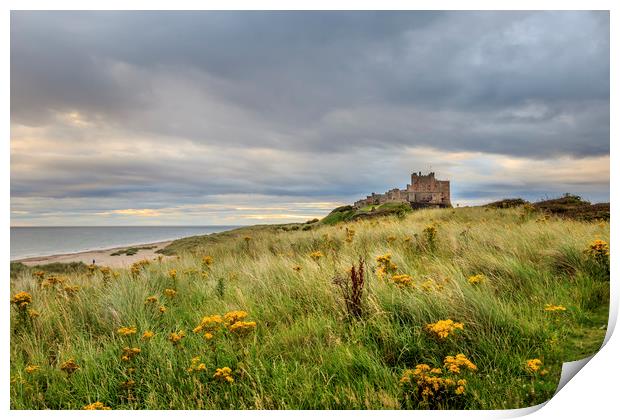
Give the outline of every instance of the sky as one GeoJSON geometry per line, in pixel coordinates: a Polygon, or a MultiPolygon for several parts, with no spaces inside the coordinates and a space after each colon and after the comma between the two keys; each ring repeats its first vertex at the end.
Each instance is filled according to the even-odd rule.
{"type": "Polygon", "coordinates": [[[609,12],[568,11],[554,12],[131,12],[11,11],[11,226],[124,225],[238,225],[304,221],[373,193],[407,185],[411,172],[435,172],[438,179],[450,179],[453,205],[475,205],[513,196],[537,201],[570,192],[594,202],[609,201],[610,103],[609,12]]]}

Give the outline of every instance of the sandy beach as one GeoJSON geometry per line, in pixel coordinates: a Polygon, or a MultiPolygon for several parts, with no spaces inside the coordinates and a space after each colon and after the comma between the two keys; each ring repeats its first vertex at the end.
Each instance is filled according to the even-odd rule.
{"type": "Polygon", "coordinates": [[[112,248],[101,250],[97,250],[74,253],[36,257],[14,260],[20,262],[26,265],[37,265],[55,263],[82,262],[86,264],[90,264],[95,260],[96,265],[118,268],[127,267],[137,261],[144,259],[153,259],[162,254],[156,254],[156,251],[165,247],[173,241],[166,241],[162,242],[150,243],[145,244],[112,248]],[[132,247],[149,247],[151,246],[155,247],[151,249],[140,249],[135,255],[123,255],[113,256],[109,254],[132,247]]]}

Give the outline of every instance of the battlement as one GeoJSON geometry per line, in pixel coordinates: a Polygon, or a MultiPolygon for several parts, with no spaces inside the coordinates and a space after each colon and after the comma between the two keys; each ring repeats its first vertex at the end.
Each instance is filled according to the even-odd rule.
{"type": "Polygon", "coordinates": [[[424,176],[421,172],[411,174],[411,184],[407,184],[405,189],[394,188],[382,194],[373,193],[365,198],[355,202],[354,206],[359,208],[370,205],[378,205],[390,202],[408,202],[413,208],[432,207],[451,207],[450,196],[450,181],[444,180],[436,180],[434,171],[424,176]]]}

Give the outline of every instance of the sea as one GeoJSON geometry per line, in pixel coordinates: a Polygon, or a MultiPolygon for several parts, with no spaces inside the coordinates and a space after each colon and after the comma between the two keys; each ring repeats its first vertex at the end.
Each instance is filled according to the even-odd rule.
{"type": "Polygon", "coordinates": [[[190,236],[202,235],[234,229],[239,226],[142,226],[117,226],[113,227],[10,227],[10,260],[98,250],[172,240],[190,236]]]}

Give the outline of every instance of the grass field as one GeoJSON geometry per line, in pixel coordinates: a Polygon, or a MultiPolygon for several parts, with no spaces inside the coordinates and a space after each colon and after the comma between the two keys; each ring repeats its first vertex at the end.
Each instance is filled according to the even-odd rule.
{"type": "Polygon", "coordinates": [[[174,242],[166,253],[178,253],[178,258],[157,260],[116,272],[100,267],[61,276],[29,270],[16,271],[11,281],[11,406],[15,409],[80,409],[94,402],[113,409],[371,409],[425,408],[484,409],[519,408],[549,400],[556,389],[562,362],[581,358],[598,350],[605,334],[609,303],[608,222],[588,222],[546,217],[526,207],[495,209],[480,207],[417,211],[402,215],[332,224],[313,223],[305,230],[289,226],[255,227],[174,242]]]}

